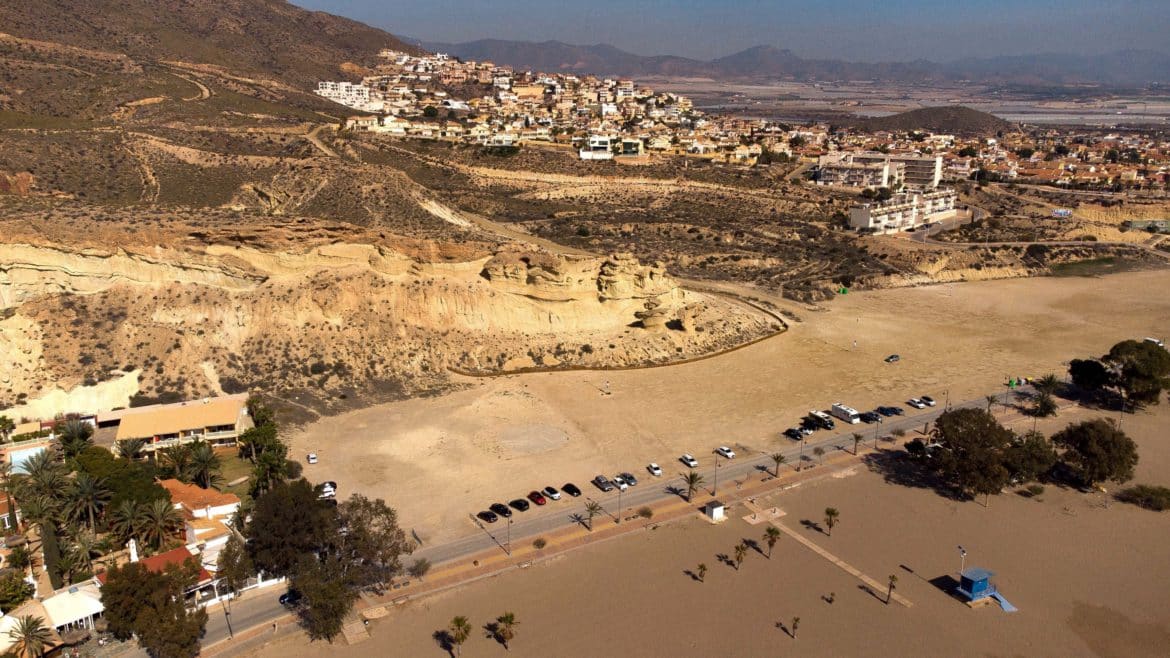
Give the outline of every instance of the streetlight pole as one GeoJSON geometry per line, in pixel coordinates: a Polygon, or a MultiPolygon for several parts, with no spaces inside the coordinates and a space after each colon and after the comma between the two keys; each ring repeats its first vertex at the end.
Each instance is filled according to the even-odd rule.
{"type": "Polygon", "coordinates": [[[961,558],[961,563],[960,576],[965,570],[965,559],[967,555],[966,550],[959,544],[958,548],[961,558]]]}
{"type": "Polygon", "coordinates": [[[620,485],[618,488],[619,508],[616,523],[620,524],[623,511],[622,502],[622,497],[623,489],[620,485]]]}
{"type": "Polygon", "coordinates": [[[507,534],[507,542],[505,551],[508,556],[510,556],[510,533],[512,524],[512,520],[511,516],[508,517],[507,534]]]}
{"type": "Polygon", "coordinates": [[[875,426],[874,438],[875,444],[875,451],[878,446],[879,434],[881,426],[883,422],[883,417],[879,416],[877,423],[875,426]]]}
{"type": "Polygon", "coordinates": [[[946,412],[950,410],[949,395],[949,389],[948,389],[944,391],[944,393],[946,397],[945,408],[946,412]]]}
{"type": "Polygon", "coordinates": [[[230,613],[228,605],[229,599],[223,599],[221,602],[224,612],[225,616],[225,620],[229,631],[229,639],[234,639],[234,632],[231,625],[230,618],[230,613]]]}
{"type": "Polygon", "coordinates": [[[712,495],[713,497],[717,495],[718,474],[719,462],[718,458],[720,453],[715,452],[715,466],[713,486],[712,495]]]}

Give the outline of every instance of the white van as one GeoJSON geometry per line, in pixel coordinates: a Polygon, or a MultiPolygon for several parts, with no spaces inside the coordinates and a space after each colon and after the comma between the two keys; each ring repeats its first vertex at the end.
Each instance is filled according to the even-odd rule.
{"type": "Polygon", "coordinates": [[[816,419],[821,427],[828,430],[834,429],[835,425],[832,419],[828,415],[821,411],[817,410],[810,410],[809,415],[816,419]]]}
{"type": "Polygon", "coordinates": [[[850,424],[856,424],[861,422],[860,413],[856,410],[841,403],[834,403],[830,410],[832,415],[850,424]]]}

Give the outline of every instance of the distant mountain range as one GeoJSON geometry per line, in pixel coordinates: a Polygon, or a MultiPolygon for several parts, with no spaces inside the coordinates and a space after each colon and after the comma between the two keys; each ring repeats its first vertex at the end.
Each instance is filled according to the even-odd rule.
{"type": "Polygon", "coordinates": [[[1170,55],[1153,51],[1126,50],[1100,55],[1044,54],[968,59],[945,63],[926,61],[868,63],[802,58],[790,51],[770,46],[756,46],[728,56],[708,61],[672,56],[639,56],[606,44],[574,45],[556,41],[534,42],[486,39],[462,43],[420,42],[421,47],[432,52],[445,52],[464,59],[484,61],[549,72],[645,77],[650,76],[695,77],[752,80],[772,79],[815,80],[878,80],[896,82],[933,82],[968,80],[987,83],[1033,85],[1098,84],[1110,86],[1142,86],[1157,82],[1170,82],[1170,55]]]}

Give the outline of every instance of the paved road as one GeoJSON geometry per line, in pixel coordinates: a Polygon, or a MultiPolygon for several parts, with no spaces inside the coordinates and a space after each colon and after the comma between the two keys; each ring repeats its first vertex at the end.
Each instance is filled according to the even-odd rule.
{"type": "MultiPolygon", "coordinates": [[[[665,472],[661,479],[650,476],[643,465],[623,465],[611,469],[612,473],[629,470],[639,477],[639,484],[620,495],[620,509],[618,492],[603,493],[591,484],[587,474],[575,482],[583,491],[582,497],[574,499],[568,496],[522,513],[515,512],[512,523],[481,524],[472,516],[482,508],[470,509],[463,521],[473,533],[446,543],[422,547],[406,560],[407,564],[418,558],[426,558],[433,564],[456,559],[493,548],[504,551],[508,544],[519,545],[530,538],[569,525],[581,523],[577,515],[584,515],[584,504],[590,500],[598,501],[612,518],[624,509],[623,518],[634,514],[639,507],[674,497],[685,496],[686,490],[682,477],[688,470],[679,462],[664,456],[660,464],[665,472]]],[[[907,408],[905,416],[884,418],[882,423],[849,425],[838,421],[837,430],[816,432],[803,443],[782,438],[785,443],[775,450],[785,455],[787,468],[803,459],[814,460],[814,449],[853,451],[854,432],[863,435],[862,445],[868,444],[897,430],[921,430],[945,411],[945,395],[936,397],[938,405],[921,411],[907,408]]],[[[282,587],[269,587],[231,605],[231,624],[238,634],[257,625],[270,624],[288,612],[278,602],[282,587]]],[[[774,465],[768,453],[740,455],[734,460],[719,459],[716,495],[734,488],[735,481],[773,470],[774,465]]],[[[204,646],[228,638],[228,633],[222,605],[210,607],[204,646]]],[[[698,496],[710,494],[716,482],[715,454],[697,454],[701,466],[696,469],[706,480],[698,496]]],[[[951,404],[951,408],[986,408],[985,397],[951,404]]],[[[483,509],[492,501],[483,501],[483,509]]],[[[534,488],[545,484],[533,482],[534,488]]]]}

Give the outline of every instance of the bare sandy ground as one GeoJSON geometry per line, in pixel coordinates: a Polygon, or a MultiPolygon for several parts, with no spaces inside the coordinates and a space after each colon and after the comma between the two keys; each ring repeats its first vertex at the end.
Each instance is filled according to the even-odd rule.
{"type": "MultiPolygon", "coordinates": [[[[785,535],[771,559],[750,552],[739,572],[717,559],[743,538],[760,539],[764,526],[747,524],[740,507],[719,527],[697,519],[596,545],[561,558],[399,607],[370,625],[372,639],[356,646],[308,644],[302,636],[287,637],[255,652],[264,656],[347,656],[390,655],[443,656],[430,636],[456,615],[467,615],[477,631],[463,649],[468,656],[587,656],[601,653],[640,656],[886,655],[927,656],[1164,656],[1170,644],[1170,618],[1165,589],[1170,577],[1170,514],[1150,512],[1050,485],[1040,498],[1028,499],[1009,491],[992,499],[989,508],[977,502],[956,503],[926,490],[886,483],[882,475],[858,464],[850,477],[826,479],[771,496],[764,504],[780,506],[788,514],[780,521],[880,582],[897,574],[897,592],[914,603],[911,608],[889,605],[860,587],[859,581],[785,535]],[[1003,595],[1021,610],[1009,615],[994,605],[974,610],[955,600],[936,584],[953,577],[960,567],[959,544],[968,548],[967,566],[990,568],[1003,595]],[[510,653],[484,636],[479,627],[507,610],[515,613],[520,623],[510,653]],[[804,519],[819,523],[827,506],[840,508],[841,520],[830,536],[802,525],[804,519]],[[703,584],[684,573],[702,561],[711,568],[703,584]],[[775,625],[787,625],[800,616],[796,640],[775,625]]],[[[1170,445],[1165,440],[1170,408],[1125,417],[1123,424],[1141,447],[1137,481],[1170,483],[1170,445]]],[[[1040,425],[1047,433],[1097,413],[1077,408],[1040,425]]]]}
{"type": "Polygon", "coordinates": [[[1170,270],[1088,278],[1032,279],[955,284],[851,294],[835,300],[822,311],[800,311],[802,318],[788,333],[721,357],[685,365],[633,371],[538,374],[467,380],[468,389],[447,395],[383,405],[323,420],[291,436],[294,454],[319,453],[320,463],[305,470],[310,479],[339,481],[342,497],[356,491],[386,499],[400,511],[402,523],[430,543],[474,532],[468,516],[496,500],[507,500],[546,484],[585,483],[596,473],[639,472],[648,461],[670,464],[685,450],[701,455],[726,442],[744,453],[768,451],[786,441],[779,434],[809,410],[842,401],[862,410],[924,394],[956,400],[978,398],[1002,386],[1006,377],[1064,371],[1069,358],[1100,354],[1121,338],[1170,335],[1170,295],[1161,294],[1170,285],[1170,270]],[[900,353],[901,363],[884,364],[884,356],[900,353]]]}

